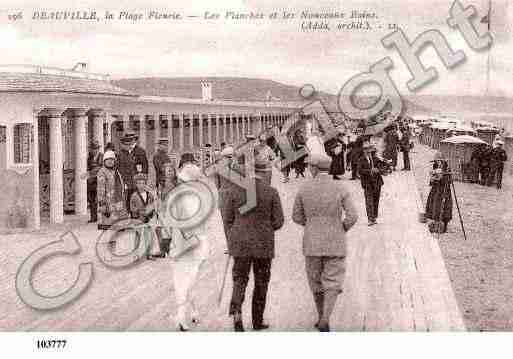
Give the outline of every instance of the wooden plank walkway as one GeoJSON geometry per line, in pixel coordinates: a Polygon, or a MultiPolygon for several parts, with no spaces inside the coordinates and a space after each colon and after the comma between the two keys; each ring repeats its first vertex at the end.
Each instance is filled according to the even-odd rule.
{"type": "MultiPolygon", "coordinates": [[[[343,331],[440,331],[465,330],[437,242],[418,221],[418,201],[412,172],[398,172],[386,177],[378,225],[371,227],[367,226],[361,186],[358,181],[343,181],[351,189],[360,214],[360,220],[350,233],[348,245],[347,272],[343,295],[339,299],[332,320],[332,329],[343,331]]],[[[36,235],[32,234],[3,236],[0,243],[0,293],[3,309],[0,315],[0,330],[176,330],[172,316],[175,311],[170,263],[166,260],[146,262],[127,270],[111,270],[102,265],[93,253],[98,232],[89,224],[74,230],[83,248],[82,253],[73,258],[61,257],[50,260],[36,272],[35,287],[47,294],[57,294],[72,283],[77,274],[77,264],[81,261],[93,261],[95,276],[93,284],[79,300],[61,310],[44,313],[26,307],[17,296],[14,287],[15,274],[18,266],[26,256],[41,245],[57,239],[60,233],[50,231],[36,235]]],[[[287,184],[280,183],[281,175],[274,173],[274,185],[280,190],[287,220],[284,228],[277,234],[276,249],[277,256],[273,264],[266,316],[275,330],[297,331],[312,330],[316,316],[304,269],[304,259],[301,252],[301,228],[293,223],[290,218],[294,196],[302,181],[293,179],[287,184]]],[[[198,306],[203,320],[197,330],[214,331],[231,331],[231,322],[227,315],[231,284],[229,279],[221,307],[217,307],[217,297],[225,260],[225,242],[217,210],[208,223],[212,244],[212,253],[198,286],[198,306]]],[[[245,323],[250,324],[250,300],[245,303],[245,323]]],[[[252,290],[251,281],[247,293],[252,290]]]]}

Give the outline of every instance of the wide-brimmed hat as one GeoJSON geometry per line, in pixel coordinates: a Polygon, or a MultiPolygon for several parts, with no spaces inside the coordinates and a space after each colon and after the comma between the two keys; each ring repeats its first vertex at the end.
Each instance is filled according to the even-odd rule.
{"type": "Polygon", "coordinates": [[[197,166],[191,163],[189,163],[184,166],[181,169],[178,173],[177,176],[181,181],[185,182],[194,181],[199,179],[203,176],[202,175],[201,169],[197,166]]]}
{"type": "Polygon", "coordinates": [[[114,160],[116,159],[116,155],[114,151],[108,150],[106,151],[105,152],[103,156],[103,161],[105,161],[109,159],[114,159],[114,160]]]}
{"type": "Polygon", "coordinates": [[[120,138],[120,143],[125,144],[130,144],[136,141],[137,141],[138,137],[135,133],[125,133],[123,137],[120,138]]]}
{"type": "Polygon", "coordinates": [[[188,152],[182,154],[180,160],[179,167],[182,167],[184,164],[189,163],[193,163],[196,161],[193,153],[188,152]]]}
{"type": "Polygon", "coordinates": [[[99,142],[95,140],[91,141],[89,145],[89,149],[99,149],[100,147],[99,142]]]}
{"type": "Polygon", "coordinates": [[[220,152],[221,156],[225,157],[229,157],[234,155],[234,148],[230,146],[229,146],[225,148],[220,152]]]}

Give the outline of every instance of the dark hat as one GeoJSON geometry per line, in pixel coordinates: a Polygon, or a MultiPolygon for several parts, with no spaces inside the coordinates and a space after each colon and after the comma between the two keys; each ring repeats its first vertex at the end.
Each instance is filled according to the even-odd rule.
{"type": "Polygon", "coordinates": [[[133,142],[137,141],[138,136],[134,133],[125,133],[123,137],[120,138],[120,142],[123,144],[129,144],[133,142]]]}
{"type": "Polygon", "coordinates": [[[97,143],[99,142],[94,140],[89,144],[89,148],[92,149],[99,149],[100,147],[99,143],[97,143]]]}
{"type": "Polygon", "coordinates": [[[206,142],[205,147],[209,148],[213,146],[209,143],[207,143],[206,142]]]}
{"type": "Polygon", "coordinates": [[[187,152],[188,153],[183,153],[180,159],[179,167],[180,167],[184,166],[182,165],[188,162],[194,162],[196,161],[193,153],[187,152]]]}
{"type": "Polygon", "coordinates": [[[161,145],[168,145],[169,143],[169,139],[166,137],[161,137],[160,139],[159,137],[158,144],[161,145]]]}
{"type": "Polygon", "coordinates": [[[146,182],[148,178],[147,174],[143,173],[138,173],[134,175],[134,182],[143,181],[145,181],[146,182]]]}

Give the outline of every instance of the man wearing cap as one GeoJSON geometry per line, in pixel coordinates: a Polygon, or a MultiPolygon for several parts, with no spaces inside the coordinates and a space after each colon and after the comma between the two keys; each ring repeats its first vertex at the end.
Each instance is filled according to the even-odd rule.
{"type": "Polygon", "coordinates": [[[346,234],[357,221],[358,217],[356,209],[351,199],[349,190],[340,182],[333,181],[328,174],[331,166],[331,158],[325,154],[313,153],[306,159],[313,178],[301,186],[295,198],[292,218],[294,222],[304,227],[303,242],[303,251],[307,277],[318,314],[318,320],[315,326],[320,331],[330,331],[329,321],[338,296],[342,291],[342,287],[345,271],[346,245],[346,234]]]}
{"type": "MultiPolygon", "coordinates": [[[[239,210],[246,202],[246,189],[234,185],[220,197],[220,209],[224,224],[229,254],[234,258],[232,273],[233,281],[233,289],[229,313],[233,318],[235,331],[244,331],[244,326],[242,320],[242,307],[251,269],[253,267],[254,281],[254,288],[252,298],[252,322],[254,330],[263,330],[269,327],[264,321],[264,316],[268,286],[271,275],[271,265],[275,250],[274,245],[275,232],[283,226],[284,218],[280,197],[277,190],[269,185],[260,175],[266,171],[267,167],[255,164],[255,189],[247,189],[256,191],[256,207],[242,214],[239,210]]],[[[240,170],[245,172],[244,161],[240,160],[240,170]]]]}
{"type": "Polygon", "coordinates": [[[359,172],[362,187],[363,187],[366,205],[366,211],[368,219],[368,226],[376,225],[379,211],[379,204],[381,189],[383,182],[379,167],[383,165],[383,161],[379,159],[376,155],[374,146],[371,143],[367,142],[363,145],[363,153],[358,162],[358,174],[359,172]]]}
{"type": "Polygon", "coordinates": [[[499,190],[502,186],[502,178],[503,174],[504,164],[507,160],[507,156],[506,152],[503,147],[503,141],[499,139],[495,141],[495,148],[491,151],[490,160],[490,173],[488,179],[488,186],[491,186],[493,184],[493,180],[496,179],[497,183],[497,187],[499,190]]]}
{"type": "Polygon", "coordinates": [[[264,134],[259,135],[259,141],[256,145],[254,149],[255,161],[255,165],[259,165],[262,169],[261,177],[266,181],[268,185],[271,185],[272,177],[272,164],[276,157],[275,153],[269,145],[264,134]]]}
{"type": "Polygon", "coordinates": [[[137,145],[137,136],[132,133],[127,133],[120,139],[121,149],[118,158],[118,168],[126,187],[126,208],[130,213],[130,199],[132,194],[136,189],[133,177],[136,173],[143,173],[148,174],[148,163],[145,150],[137,145]]]}
{"type": "Polygon", "coordinates": [[[170,159],[168,153],[168,138],[160,138],[158,141],[158,145],[157,150],[153,158],[153,164],[155,169],[156,179],[156,187],[159,192],[163,189],[165,181],[165,164],[170,163],[170,159]]]}
{"type": "Polygon", "coordinates": [[[91,141],[89,148],[89,152],[87,160],[87,200],[89,205],[90,217],[89,223],[97,222],[97,174],[99,170],[103,165],[103,154],[99,151],[100,147],[98,141],[91,141]]]}

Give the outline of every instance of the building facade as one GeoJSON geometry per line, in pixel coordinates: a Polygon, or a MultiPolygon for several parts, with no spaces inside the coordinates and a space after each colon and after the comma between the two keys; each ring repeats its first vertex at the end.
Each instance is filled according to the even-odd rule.
{"type": "Polygon", "coordinates": [[[73,210],[75,214],[83,215],[87,213],[86,181],[82,176],[87,170],[88,143],[95,139],[103,149],[104,143],[111,142],[118,146],[120,137],[127,131],[139,133],[139,145],[146,149],[149,161],[154,154],[156,141],[161,137],[168,137],[171,152],[195,151],[208,143],[217,148],[223,142],[235,145],[244,142],[246,133],[256,134],[267,128],[284,123],[289,116],[301,106],[297,104],[278,102],[245,102],[216,100],[212,96],[211,83],[201,83],[203,98],[199,99],[147,96],[141,96],[112,85],[107,76],[78,71],[32,66],[0,66],[0,180],[2,184],[0,194],[0,229],[11,228],[39,228],[43,220],[52,223],[63,223],[68,210],[73,210]]]}

